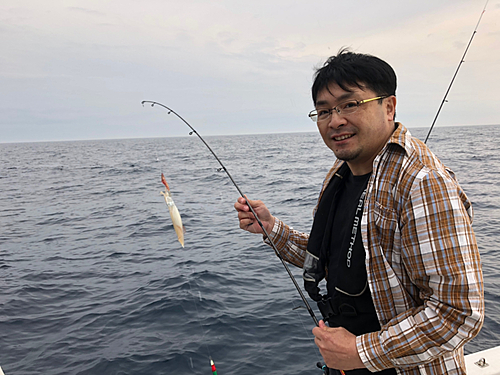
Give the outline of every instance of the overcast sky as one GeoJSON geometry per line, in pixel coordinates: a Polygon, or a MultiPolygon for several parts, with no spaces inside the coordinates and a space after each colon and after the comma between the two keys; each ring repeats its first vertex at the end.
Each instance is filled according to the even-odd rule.
{"type": "MultiPolygon", "coordinates": [[[[141,106],[141,100],[154,100],[173,108],[204,135],[315,131],[316,127],[306,115],[313,108],[310,91],[314,70],[343,46],[349,46],[353,51],[374,54],[390,63],[398,75],[398,119],[410,128],[430,126],[485,5],[484,0],[380,0],[376,1],[294,0],[148,0],[94,1],[14,0],[0,3],[0,142],[184,136],[189,132],[186,126],[157,107],[141,106]]],[[[463,125],[488,125],[500,123],[500,0],[490,0],[464,63],[452,88],[436,126],[463,125]]]]}

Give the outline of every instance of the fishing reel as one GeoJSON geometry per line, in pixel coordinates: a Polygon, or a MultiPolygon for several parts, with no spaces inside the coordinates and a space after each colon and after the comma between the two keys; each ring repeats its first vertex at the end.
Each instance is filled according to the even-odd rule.
{"type": "Polygon", "coordinates": [[[330,369],[325,365],[327,364],[322,364],[321,362],[317,362],[316,366],[322,370],[324,375],[330,375],[330,369]]]}

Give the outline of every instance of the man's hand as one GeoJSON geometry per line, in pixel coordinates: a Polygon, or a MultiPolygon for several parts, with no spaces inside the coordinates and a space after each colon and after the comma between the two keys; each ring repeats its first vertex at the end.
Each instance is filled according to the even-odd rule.
{"type": "MultiPolygon", "coordinates": [[[[262,229],[255,218],[250,209],[244,197],[240,197],[234,205],[235,208],[238,213],[238,217],[240,225],[240,228],[253,233],[263,233],[262,229]]],[[[247,198],[250,204],[261,221],[267,232],[270,233],[273,228],[274,224],[274,218],[269,211],[262,201],[258,200],[250,200],[247,198]]]]}
{"type": "Polygon", "coordinates": [[[343,328],[328,328],[322,320],[319,323],[319,327],[315,327],[312,331],[315,337],[315,342],[318,347],[327,367],[329,368],[341,370],[350,370],[360,368],[365,368],[359,356],[356,345],[356,336],[349,332],[343,328]]]}

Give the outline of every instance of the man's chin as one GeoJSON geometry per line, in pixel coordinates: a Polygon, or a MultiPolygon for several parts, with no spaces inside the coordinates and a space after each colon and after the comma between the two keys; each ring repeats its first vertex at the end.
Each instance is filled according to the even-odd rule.
{"type": "Polygon", "coordinates": [[[356,153],[352,152],[335,152],[334,150],[334,153],[337,158],[337,159],[348,162],[351,161],[355,160],[359,155],[359,154],[357,151],[356,153]]]}

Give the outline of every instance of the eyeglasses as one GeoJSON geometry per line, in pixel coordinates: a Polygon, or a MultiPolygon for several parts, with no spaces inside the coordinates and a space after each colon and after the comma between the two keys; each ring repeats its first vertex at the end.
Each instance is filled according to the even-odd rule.
{"type": "Polygon", "coordinates": [[[333,111],[336,111],[338,115],[346,115],[354,113],[358,110],[359,106],[366,103],[377,100],[387,98],[387,95],[359,101],[357,100],[350,100],[339,104],[333,108],[316,109],[311,111],[308,115],[313,122],[322,123],[330,119],[333,111]]]}

